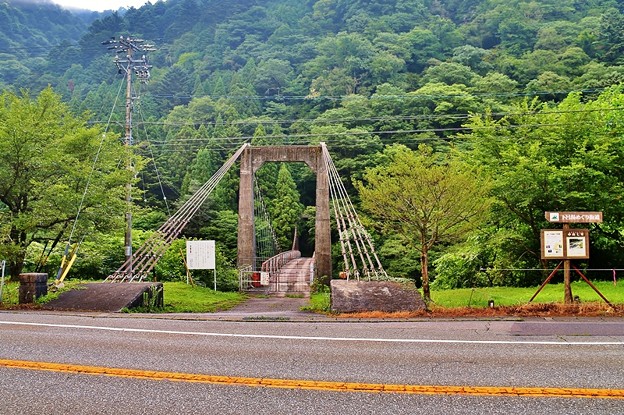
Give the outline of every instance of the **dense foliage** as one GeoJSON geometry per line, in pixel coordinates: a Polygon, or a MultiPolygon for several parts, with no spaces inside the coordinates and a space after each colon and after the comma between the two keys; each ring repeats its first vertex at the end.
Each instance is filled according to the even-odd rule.
{"type": "Polygon", "coordinates": [[[477,170],[467,168],[468,164],[460,162],[452,158],[437,159],[427,145],[421,145],[416,153],[403,146],[390,146],[384,154],[388,156],[388,161],[366,171],[364,184],[357,183],[363,208],[379,220],[378,227],[401,238],[402,245],[409,251],[417,250],[420,254],[421,276],[424,300],[430,302],[429,275],[429,252],[440,243],[452,244],[462,240],[487,220],[489,187],[486,180],[482,180],[477,170]]]}
{"type": "MultiPolygon", "coordinates": [[[[34,95],[50,84],[76,113],[91,112],[91,122],[122,131],[124,114],[121,81],[108,51],[99,43],[113,36],[130,34],[154,42],[158,50],[149,55],[153,66],[150,84],[135,92],[140,96],[134,117],[136,150],[153,161],[139,175],[144,197],[135,200],[147,213],[138,220],[145,230],[153,229],[176,203],[198,188],[245,140],[260,144],[302,144],[326,142],[349,192],[359,202],[353,183],[362,179],[365,169],[378,166],[386,145],[400,143],[415,151],[424,142],[438,153],[460,152],[464,161],[488,174],[493,181],[493,217],[460,244],[448,242],[431,251],[431,279],[442,287],[495,284],[528,285],[543,279],[541,273],[505,270],[548,267],[539,260],[539,229],[550,226],[544,220],[543,210],[604,210],[605,224],[592,226],[591,268],[619,268],[624,261],[622,186],[621,90],[618,86],[624,79],[624,19],[622,2],[611,0],[472,0],[324,0],[310,1],[288,0],[169,0],[102,15],[76,16],[49,5],[33,7],[13,0],[0,6],[0,50],[6,63],[0,71],[0,88],[14,91],[28,87],[34,95]]],[[[237,176],[231,173],[189,228],[186,236],[216,238],[230,260],[235,250],[237,176]]],[[[419,253],[407,252],[395,232],[375,235],[385,264],[393,275],[420,278],[419,253]]],[[[314,204],[314,177],[307,167],[288,167],[301,200],[289,202],[284,211],[299,213],[314,204]]],[[[270,211],[282,214],[275,206],[279,168],[266,165],[257,174],[270,211]]],[[[302,237],[313,238],[309,208],[300,222],[302,237]]],[[[285,241],[292,229],[280,223],[285,241]]]]}
{"type": "Polygon", "coordinates": [[[124,210],[123,199],[125,184],[132,179],[132,172],[118,167],[130,153],[122,147],[117,136],[104,134],[98,127],[87,127],[85,119],[72,116],[64,102],[49,88],[40,93],[36,99],[26,94],[18,95],[7,92],[0,95],[0,227],[0,255],[7,260],[12,277],[16,277],[21,272],[28,249],[34,243],[45,244],[36,267],[41,264],[57,244],[75,231],[78,238],[101,231],[111,231],[119,224],[118,213],[124,210]],[[80,226],[74,226],[74,220],[80,208],[81,214],[80,226]],[[97,157],[96,169],[93,162],[97,157]],[[84,191],[88,185],[89,192],[84,191]]]}

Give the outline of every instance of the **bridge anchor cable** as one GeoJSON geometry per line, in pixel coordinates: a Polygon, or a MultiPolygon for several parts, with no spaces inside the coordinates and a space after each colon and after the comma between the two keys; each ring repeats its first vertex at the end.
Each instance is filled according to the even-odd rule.
{"type": "Polygon", "coordinates": [[[127,259],[118,270],[106,278],[104,282],[141,282],[152,271],[156,264],[171,244],[175,240],[197,212],[220,181],[249,145],[245,142],[203,186],[199,189],[156,231],[145,241],[141,247],[134,252],[131,258],[127,259]]]}
{"type": "Polygon", "coordinates": [[[321,143],[323,158],[329,179],[330,200],[340,238],[341,250],[347,279],[354,278],[358,280],[363,277],[368,280],[375,279],[380,280],[389,278],[380,261],[374,247],[372,239],[364,227],[356,211],[334,164],[326,145],[321,143]]]}

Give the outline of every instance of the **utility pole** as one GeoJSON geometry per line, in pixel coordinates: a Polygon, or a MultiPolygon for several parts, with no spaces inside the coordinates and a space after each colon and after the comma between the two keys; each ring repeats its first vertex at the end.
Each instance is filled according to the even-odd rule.
{"type": "MultiPolygon", "coordinates": [[[[125,133],[124,142],[125,146],[129,147],[133,146],[132,127],[132,116],[134,100],[138,99],[138,96],[134,96],[132,90],[132,83],[133,75],[136,75],[140,83],[147,83],[150,77],[150,70],[152,66],[148,64],[146,53],[155,50],[154,45],[148,44],[142,39],[121,36],[117,39],[113,37],[109,40],[102,42],[103,45],[108,45],[108,49],[114,51],[116,55],[114,61],[118,69],[118,73],[124,75],[126,79],[126,99],[125,122],[125,133]],[[141,54],[139,57],[134,56],[141,54]]],[[[126,198],[127,210],[125,216],[126,222],[124,243],[125,245],[125,256],[126,260],[130,265],[129,269],[130,277],[132,277],[132,185],[130,181],[126,186],[126,198]]],[[[131,159],[128,160],[127,168],[136,174],[134,166],[131,159]]]]}

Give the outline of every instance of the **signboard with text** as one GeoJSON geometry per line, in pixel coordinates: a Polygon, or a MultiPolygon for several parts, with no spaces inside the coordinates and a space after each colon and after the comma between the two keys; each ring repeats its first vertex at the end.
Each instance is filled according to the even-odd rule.
{"type": "Polygon", "coordinates": [[[215,270],[215,243],[214,239],[209,241],[186,241],[187,265],[188,269],[204,269],[215,270]]]}
{"type": "Polygon", "coordinates": [[[554,223],[603,223],[603,217],[602,212],[545,212],[545,216],[547,221],[554,223]]]}
{"type": "Polygon", "coordinates": [[[589,258],[589,229],[545,229],[541,231],[541,255],[542,259],[585,259],[589,258]]]}

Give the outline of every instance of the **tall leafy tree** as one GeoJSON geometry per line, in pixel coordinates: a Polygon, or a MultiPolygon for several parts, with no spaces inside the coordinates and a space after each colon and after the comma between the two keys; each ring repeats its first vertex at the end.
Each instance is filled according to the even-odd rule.
{"type": "Polygon", "coordinates": [[[429,252],[436,244],[456,242],[464,238],[483,221],[489,208],[487,196],[488,186],[475,175],[475,171],[457,159],[449,158],[437,160],[429,147],[421,145],[416,153],[403,146],[395,145],[386,150],[387,163],[368,170],[365,174],[363,183],[357,183],[364,209],[379,220],[379,225],[385,232],[399,235],[404,244],[420,252],[422,286],[425,300],[431,301],[429,282],[429,252]]]}
{"type": "MultiPolygon", "coordinates": [[[[620,86],[603,92],[597,99],[586,102],[580,93],[571,94],[558,105],[539,104],[535,101],[517,104],[506,117],[498,119],[489,115],[475,116],[470,124],[472,132],[467,138],[473,149],[469,154],[472,162],[486,170],[493,180],[492,194],[497,200],[494,217],[501,218],[499,225],[504,229],[513,230],[516,240],[509,250],[500,254],[514,257],[510,264],[519,268],[537,264],[539,260],[539,241],[541,229],[551,226],[544,219],[544,211],[604,211],[605,223],[596,226],[593,233],[594,247],[590,261],[597,269],[613,266],[622,260],[621,251],[624,241],[622,230],[624,207],[621,196],[624,189],[624,148],[622,137],[624,122],[620,109],[624,103],[624,95],[620,86]],[[523,262],[530,258],[532,262],[523,262]]],[[[523,284],[531,284],[538,281],[527,281],[525,275],[523,284]]]]}
{"type": "Polygon", "coordinates": [[[304,208],[300,201],[300,195],[287,165],[282,163],[278,175],[276,186],[277,197],[272,201],[269,213],[273,223],[273,227],[281,247],[291,247],[295,228],[300,220],[303,212],[304,208]]]}
{"type": "Polygon", "coordinates": [[[67,234],[81,204],[82,209],[77,229],[82,235],[98,230],[111,229],[123,220],[125,185],[132,177],[132,172],[124,168],[126,164],[123,159],[130,156],[115,136],[103,136],[100,128],[91,128],[87,126],[85,117],[74,117],[67,107],[51,89],[47,88],[35,98],[24,92],[20,95],[6,92],[0,95],[0,220],[2,232],[0,236],[0,256],[7,258],[11,275],[15,278],[22,270],[27,249],[34,242],[58,241],[67,234]],[[93,169],[96,153],[98,157],[97,167],[93,169]],[[87,182],[90,186],[85,194],[87,182]]]}

